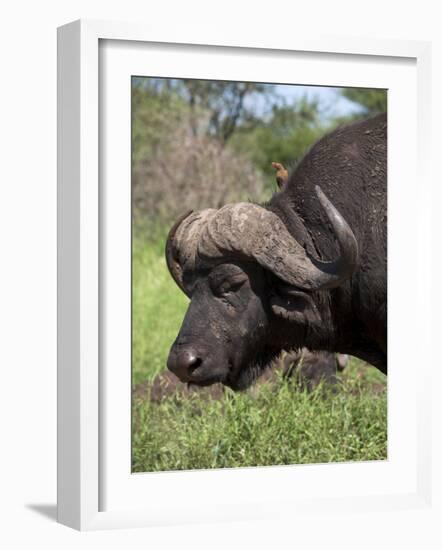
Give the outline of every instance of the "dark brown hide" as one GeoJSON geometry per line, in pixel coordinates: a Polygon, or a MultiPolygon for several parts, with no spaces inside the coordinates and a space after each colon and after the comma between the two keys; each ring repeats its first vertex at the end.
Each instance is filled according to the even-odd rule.
{"type": "Polygon", "coordinates": [[[386,188],[387,160],[387,115],[379,116],[339,128],[317,142],[294,170],[281,190],[264,206],[242,203],[191,214],[174,231],[174,238],[169,240],[167,258],[173,260],[172,274],[191,299],[182,327],[169,355],[168,366],[181,380],[203,385],[221,382],[235,389],[242,389],[250,385],[283,350],[307,348],[311,350],[335,352],[356,356],[387,372],[387,203],[386,188]]]}

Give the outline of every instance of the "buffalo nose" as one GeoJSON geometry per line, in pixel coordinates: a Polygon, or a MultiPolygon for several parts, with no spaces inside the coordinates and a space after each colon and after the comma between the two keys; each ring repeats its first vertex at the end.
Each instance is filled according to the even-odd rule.
{"type": "Polygon", "coordinates": [[[168,368],[183,382],[189,381],[192,372],[201,364],[202,360],[197,355],[195,351],[191,348],[186,348],[188,349],[181,350],[176,353],[170,355],[168,361],[168,368]]]}

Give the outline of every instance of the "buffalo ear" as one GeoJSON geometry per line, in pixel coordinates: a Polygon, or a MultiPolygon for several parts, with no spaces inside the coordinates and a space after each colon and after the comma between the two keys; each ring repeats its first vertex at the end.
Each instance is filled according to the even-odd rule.
{"type": "Polygon", "coordinates": [[[279,285],[270,298],[271,308],[274,314],[289,321],[302,324],[306,323],[316,325],[321,323],[321,316],[310,294],[284,285],[279,285]]]}

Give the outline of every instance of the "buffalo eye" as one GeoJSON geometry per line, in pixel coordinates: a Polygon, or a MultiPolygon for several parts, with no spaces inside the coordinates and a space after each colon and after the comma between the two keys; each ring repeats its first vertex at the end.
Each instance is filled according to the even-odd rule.
{"type": "Polygon", "coordinates": [[[214,277],[210,279],[210,285],[213,292],[216,296],[223,297],[236,292],[242,287],[247,280],[247,276],[243,275],[239,275],[232,277],[220,279],[214,277]]]}
{"type": "Polygon", "coordinates": [[[245,279],[241,280],[224,282],[219,289],[220,294],[223,295],[233,292],[235,292],[239,290],[245,282],[245,279]]]}

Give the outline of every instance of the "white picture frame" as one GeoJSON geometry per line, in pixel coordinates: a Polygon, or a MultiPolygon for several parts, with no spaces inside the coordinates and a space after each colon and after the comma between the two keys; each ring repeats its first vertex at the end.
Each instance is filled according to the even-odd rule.
{"type": "MultiPolygon", "coordinates": [[[[432,193],[425,158],[429,135],[430,105],[427,85],[430,75],[430,47],[429,43],[333,37],[312,39],[298,35],[293,40],[282,36],[278,43],[266,44],[247,41],[214,44],[184,35],[169,37],[164,30],[155,35],[140,25],[79,20],[58,29],[58,435],[58,522],[82,530],[232,520],[324,512],[336,501],[342,513],[352,510],[430,509],[432,496],[430,406],[425,390],[429,387],[431,362],[424,360],[418,380],[411,377],[411,361],[401,349],[398,333],[393,339],[393,364],[404,361],[403,379],[393,367],[389,374],[389,400],[397,399],[396,417],[389,416],[389,464],[346,464],[291,468],[253,468],[225,471],[181,472],[131,476],[127,466],[127,441],[116,447],[119,435],[127,440],[129,431],[127,400],[119,400],[118,393],[127,390],[128,373],[123,380],[111,374],[103,383],[102,329],[105,322],[102,304],[106,298],[106,285],[102,284],[109,266],[107,256],[103,259],[106,235],[114,226],[101,222],[104,207],[107,219],[114,220],[120,197],[103,200],[103,171],[100,166],[103,145],[102,122],[106,107],[99,89],[108,77],[101,72],[113,55],[106,51],[106,43],[118,45],[109,78],[131,73],[127,55],[131,48],[155,47],[147,53],[152,63],[164,64],[163,49],[170,51],[172,56],[182,51],[200,54],[199,63],[207,62],[206,70],[220,71],[212,56],[229,56],[232,67],[240,56],[272,56],[272,60],[282,59],[281,70],[296,54],[309,55],[309,60],[363,64],[368,86],[376,76],[368,76],[370,61],[379,63],[379,88],[392,68],[416,84],[389,106],[389,117],[401,100],[413,103],[416,117],[402,123],[409,131],[402,141],[409,164],[408,173],[394,160],[395,140],[391,141],[393,181],[401,181],[403,188],[393,187],[389,197],[404,210],[417,206],[416,224],[419,230],[408,236],[418,247],[419,261],[411,274],[420,290],[409,303],[422,337],[414,352],[422,356],[428,352],[431,332],[430,311],[431,236],[428,211],[432,193]],[[405,418],[412,434],[406,442],[398,436],[399,416],[405,418]],[[415,184],[414,163],[420,180],[417,195],[411,192],[415,184]],[[284,491],[289,483],[296,483],[298,496],[284,491]],[[196,498],[184,507],[183,493],[189,499],[189,488],[196,498]],[[113,439],[107,435],[111,412],[113,439]],[[357,484],[362,477],[368,480],[366,488],[357,484]],[[412,397],[407,408],[404,403],[404,396],[412,397]],[[148,502],[139,505],[144,493],[148,502]],[[260,482],[260,495],[253,489],[260,482]],[[102,489],[114,483],[112,491],[102,489]],[[239,495],[231,492],[232,487],[238,488],[239,495]]],[[[389,282],[396,282],[389,300],[397,303],[408,282],[393,276],[400,273],[400,256],[407,252],[399,246],[393,254],[389,282]]],[[[202,76],[200,64],[191,75],[193,60],[162,69],[170,76],[202,76]]],[[[126,171],[121,177],[127,177],[127,155],[131,145],[124,130],[118,137],[127,141],[111,143],[126,171]]],[[[325,85],[348,85],[354,75],[343,78],[335,66],[325,85]]],[[[129,231],[127,212],[121,217],[122,231],[129,231]]],[[[116,96],[106,101],[126,101],[116,96]]],[[[128,128],[123,119],[117,128],[128,128]]],[[[127,282],[127,271],[120,276],[127,282]]],[[[115,351],[125,354],[124,346],[115,351]]]]}

